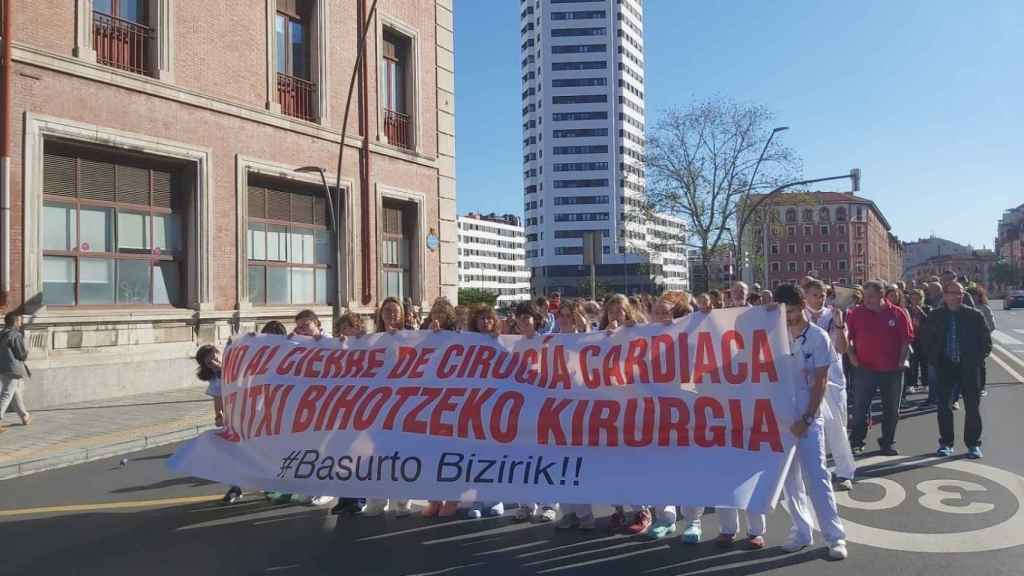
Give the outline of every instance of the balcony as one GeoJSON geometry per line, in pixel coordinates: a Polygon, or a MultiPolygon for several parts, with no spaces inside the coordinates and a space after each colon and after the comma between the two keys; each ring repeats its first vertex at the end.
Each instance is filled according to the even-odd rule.
{"type": "Polygon", "coordinates": [[[139,74],[148,74],[148,55],[154,35],[154,30],[147,26],[99,12],[93,12],[93,45],[96,51],[97,63],[139,74]]]}
{"type": "Polygon", "coordinates": [[[310,81],[280,73],[277,73],[277,82],[278,100],[283,114],[312,122],[316,122],[317,85],[310,81]]]}
{"type": "Polygon", "coordinates": [[[388,109],[384,109],[384,129],[387,142],[392,145],[408,149],[412,149],[412,143],[410,127],[410,119],[408,115],[388,109]]]}

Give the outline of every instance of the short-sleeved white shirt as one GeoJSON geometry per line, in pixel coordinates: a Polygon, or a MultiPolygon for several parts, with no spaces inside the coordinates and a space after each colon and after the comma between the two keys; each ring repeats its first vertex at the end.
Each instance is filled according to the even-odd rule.
{"type": "MultiPolygon", "coordinates": [[[[835,348],[834,343],[830,345],[832,356],[832,363],[830,364],[828,378],[829,384],[842,388],[846,387],[845,375],[843,370],[842,357],[835,348]]],[[[834,326],[834,308],[826,306],[816,320],[810,309],[805,309],[805,317],[809,322],[818,326],[830,337],[834,326]]],[[[845,332],[845,325],[843,329],[845,332]]]]}
{"type": "Polygon", "coordinates": [[[797,358],[801,367],[802,385],[798,392],[809,392],[814,384],[814,375],[817,369],[829,366],[832,361],[832,347],[828,334],[818,326],[809,323],[801,334],[792,340],[791,349],[793,353],[797,358]]]}

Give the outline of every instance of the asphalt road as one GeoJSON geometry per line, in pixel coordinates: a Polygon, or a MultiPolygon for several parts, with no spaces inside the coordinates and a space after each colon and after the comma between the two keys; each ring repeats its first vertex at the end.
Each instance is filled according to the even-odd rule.
{"type": "MultiPolygon", "coordinates": [[[[471,520],[404,518],[335,518],[326,509],[297,505],[275,506],[253,493],[234,507],[217,503],[226,487],[205,480],[171,476],[163,466],[173,447],[132,454],[123,468],[116,458],[0,482],[0,574],[37,575],[205,574],[232,575],[364,574],[371,575],[511,574],[722,575],[779,574],[839,576],[849,574],[973,574],[1018,576],[1024,573],[1024,428],[1020,423],[1024,402],[1024,310],[1003,312],[996,302],[998,348],[988,367],[988,395],[982,406],[985,423],[985,459],[978,462],[957,458],[941,460],[930,457],[938,442],[934,408],[920,407],[921,395],[911,396],[897,433],[900,457],[886,458],[870,453],[860,460],[859,481],[850,495],[840,495],[841,513],[850,536],[848,561],[830,564],[822,546],[787,555],[779,548],[791,523],[782,508],[769,516],[768,548],[761,551],[719,550],[710,541],[719,531],[715,514],[704,516],[705,543],[686,547],[676,538],[656,542],[643,537],[611,536],[600,530],[608,519],[599,519],[599,530],[589,534],[557,532],[552,525],[516,524],[510,518],[471,520]]],[[[957,431],[962,431],[962,413],[957,414],[957,431]]]]}

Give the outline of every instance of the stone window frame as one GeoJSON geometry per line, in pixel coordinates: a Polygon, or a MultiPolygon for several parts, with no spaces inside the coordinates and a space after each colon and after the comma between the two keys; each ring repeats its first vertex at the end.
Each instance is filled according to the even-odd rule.
{"type": "MultiPolygon", "coordinates": [[[[379,255],[383,242],[383,204],[385,199],[414,204],[416,212],[415,228],[410,238],[410,255],[413,259],[411,266],[410,294],[406,296],[419,306],[426,306],[426,295],[425,264],[427,260],[426,235],[428,231],[425,209],[426,205],[426,194],[377,183],[376,187],[375,210],[375,243],[374,252],[379,255]]],[[[377,274],[376,298],[379,303],[384,297],[384,281],[383,266],[378,266],[377,274]]]]}
{"type": "Polygon", "coordinates": [[[385,29],[389,29],[395,33],[408,38],[411,48],[411,70],[409,75],[412,80],[409,87],[410,93],[407,97],[412,103],[409,110],[412,144],[411,152],[421,153],[423,139],[421,135],[422,117],[422,64],[420,35],[416,28],[391,15],[383,15],[379,11],[375,13],[375,73],[377,78],[376,97],[376,141],[388,145],[384,129],[384,108],[383,101],[384,93],[382,72],[385,29]]]}
{"type": "Polygon", "coordinates": [[[42,290],[42,236],[44,144],[47,139],[58,139],[69,142],[123,149],[133,152],[185,161],[194,166],[195,176],[191,181],[185,221],[187,287],[183,306],[170,311],[152,311],[159,316],[175,315],[192,316],[195,311],[209,311],[214,309],[214,285],[210,274],[213,214],[212,192],[213,188],[212,149],[160,138],[54,117],[26,113],[24,160],[24,241],[22,251],[24,265],[23,288],[24,300],[33,314],[39,317],[59,317],[95,314],[107,317],[138,317],[148,314],[144,311],[114,307],[88,311],[77,308],[50,309],[35,300],[42,290]]]}
{"type": "MultiPolygon", "coordinates": [[[[147,11],[155,21],[151,24],[157,30],[156,53],[152,62],[154,68],[152,77],[163,82],[174,82],[175,37],[174,22],[174,0],[145,0],[147,11]]],[[[93,0],[75,0],[75,37],[74,56],[89,63],[96,63],[97,56],[93,41],[93,0]]],[[[124,74],[134,74],[129,71],[124,74]]]]}
{"type": "MultiPolygon", "coordinates": [[[[237,309],[244,312],[256,312],[262,316],[291,316],[300,309],[311,307],[303,305],[255,305],[249,300],[247,231],[248,227],[248,184],[249,174],[310,184],[321,190],[323,185],[319,174],[295,172],[296,166],[289,165],[237,154],[235,158],[236,220],[236,246],[237,262],[236,279],[237,309]]],[[[356,212],[353,195],[354,184],[351,179],[341,178],[341,194],[336,199],[336,213],[339,217],[338,226],[342,228],[341,233],[336,235],[335,250],[342,253],[339,269],[335,271],[336,292],[333,296],[337,303],[312,307],[319,312],[336,306],[352,308],[357,307],[353,271],[357,269],[358,259],[356,254],[359,241],[353,216],[356,212]]],[[[336,182],[336,174],[327,172],[326,177],[329,186],[336,182]]]]}
{"type": "MultiPolygon", "coordinates": [[[[307,0],[313,3],[313,21],[309,31],[312,35],[310,42],[310,67],[312,79],[317,85],[317,101],[316,120],[312,123],[327,127],[330,113],[329,105],[330,97],[329,85],[330,79],[328,58],[330,33],[329,28],[329,0],[307,0]]],[[[275,19],[277,12],[277,0],[265,0],[266,30],[266,109],[275,114],[282,114],[280,103],[277,99],[277,70],[275,39],[275,19]]],[[[307,122],[291,116],[285,116],[299,122],[307,122]]]]}

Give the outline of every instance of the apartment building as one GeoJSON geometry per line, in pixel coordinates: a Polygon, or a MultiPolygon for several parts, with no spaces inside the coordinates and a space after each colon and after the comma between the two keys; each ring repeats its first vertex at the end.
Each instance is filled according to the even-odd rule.
{"type": "MultiPolygon", "coordinates": [[[[765,203],[748,227],[746,253],[753,254],[753,280],[772,289],[782,283],[798,281],[807,275],[843,285],[859,284],[872,279],[895,281],[901,278],[903,270],[903,249],[884,216],[873,201],[849,193],[819,192],[782,194],[765,203]]],[[[759,195],[754,195],[751,201],[756,201],[759,195]]]]}
{"type": "Polygon", "coordinates": [[[233,333],[254,331],[270,319],[289,320],[301,309],[312,308],[323,318],[327,332],[340,309],[370,315],[384,297],[395,296],[425,305],[441,294],[456,298],[458,271],[454,160],[453,31],[451,0],[382,0],[371,15],[369,0],[69,0],[58,2],[5,2],[11,25],[10,113],[3,119],[11,155],[3,193],[11,208],[2,231],[2,294],[5,308],[24,314],[34,376],[27,400],[35,406],[180,387],[193,382],[195,346],[205,343],[224,344],[233,333]],[[359,22],[369,22],[365,45],[359,42],[359,22]],[[356,81],[349,109],[349,78],[355,72],[356,81]]]}
{"type": "Polygon", "coordinates": [[[497,295],[496,306],[500,308],[510,307],[519,302],[530,299],[530,273],[525,264],[525,235],[520,217],[513,215],[479,214],[470,212],[458,218],[459,288],[474,288],[497,295]]]}
{"type": "Polygon", "coordinates": [[[612,290],[623,292],[656,292],[668,286],[684,286],[686,252],[682,242],[648,239],[667,224],[673,236],[681,238],[686,234],[681,222],[666,217],[654,222],[636,217],[644,203],[645,91],[643,31],[643,6],[639,0],[524,0],[520,1],[524,208],[527,265],[531,269],[533,290],[539,294],[557,290],[569,295],[589,291],[590,268],[583,265],[583,239],[590,230],[602,236],[601,264],[597,268],[598,281],[612,290]]]}

